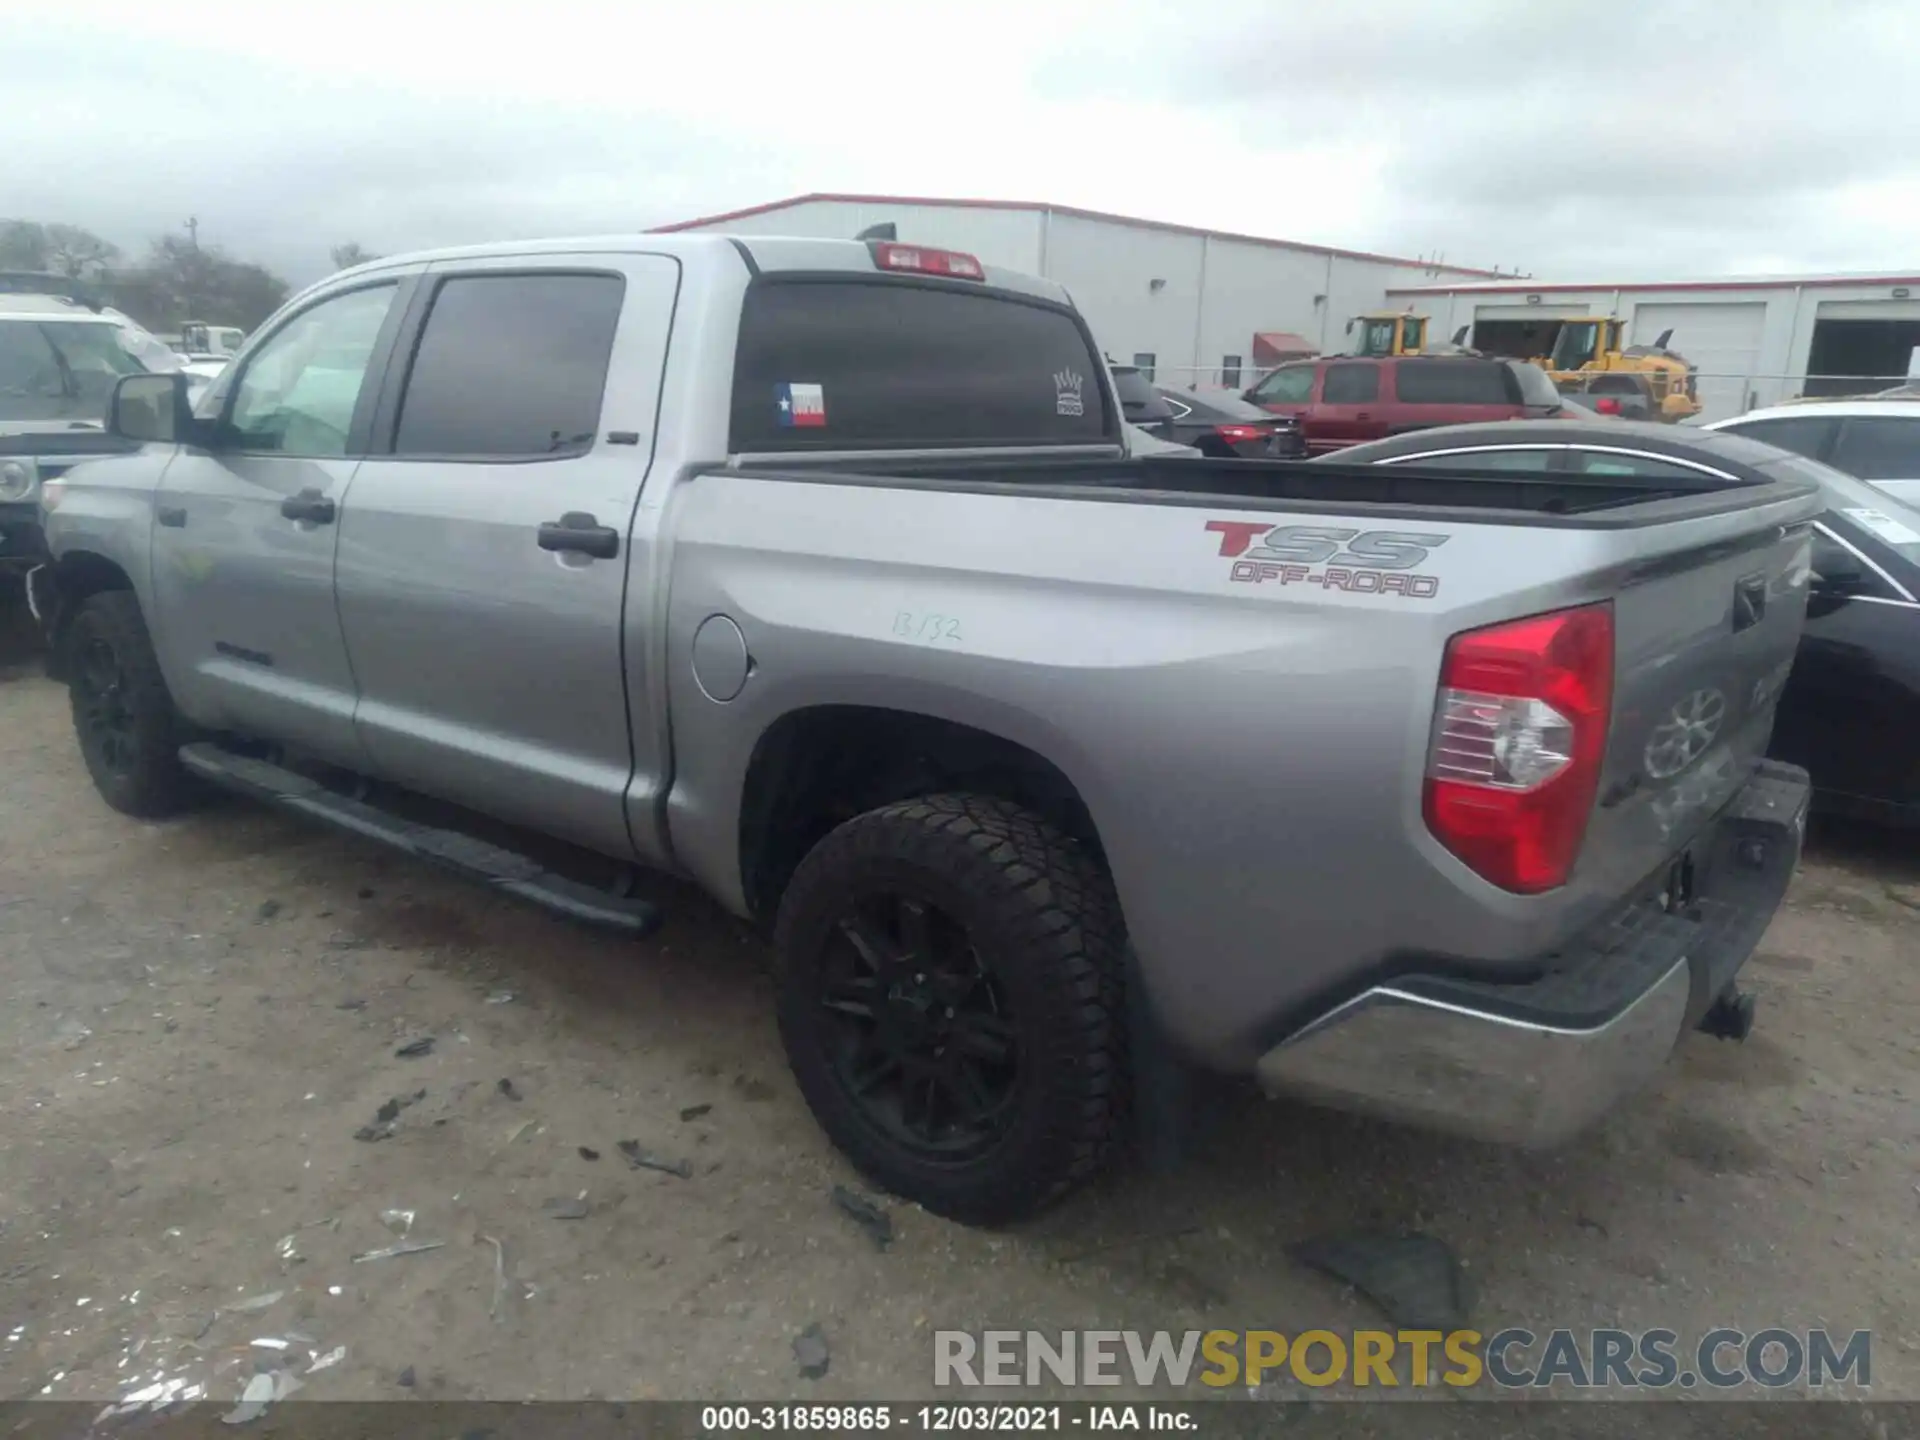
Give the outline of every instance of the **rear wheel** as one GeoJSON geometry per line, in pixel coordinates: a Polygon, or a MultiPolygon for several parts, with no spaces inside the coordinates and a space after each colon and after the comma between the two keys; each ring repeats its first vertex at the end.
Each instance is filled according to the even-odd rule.
{"type": "Polygon", "coordinates": [[[182,725],[164,681],[135,597],[128,591],[106,591],[84,601],[65,630],[65,661],[75,730],[83,758],[99,793],[114,809],[143,818],[159,818],[180,809],[193,794],[193,782],[178,760],[182,725]]]}
{"type": "Polygon", "coordinates": [[[883,807],[839,826],[806,857],[784,895],[777,928],[782,1036],[800,1088],[821,1125],[862,1171],[890,1190],[958,1221],[996,1225],[1029,1215],[1092,1174],[1112,1150],[1124,1097],[1119,917],[1107,877],[1086,849],[1022,807],[978,795],[941,795],[883,807]]]}

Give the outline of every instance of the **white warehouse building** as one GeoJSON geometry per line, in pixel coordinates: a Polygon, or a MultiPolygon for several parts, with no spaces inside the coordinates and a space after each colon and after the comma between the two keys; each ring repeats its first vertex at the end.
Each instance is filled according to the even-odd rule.
{"type": "Polygon", "coordinates": [[[1048,204],[848,194],[812,194],[657,228],[661,230],[853,238],[874,226],[891,224],[900,241],[971,252],[984,262],[1048,276],[1068,288],[1112,360],[1142,364],[1166,384],[1238,386],[1284,359],[1348,349],[1347,322],[1360,313],[1390,309],[1426,314],[1431,338],[1446,339],[1465,326],[1476,348],[1523,357],[1549,354],[1560,321],[1577,316],[1618,315],[1630,344],[1651,344],[1670,329],[1671,347],[1695,366],[1704,419],[1719,418],[1802,394],[1852,394],[1893,386],[1920,367],[1920,275],[1872,274],[1606,284],[1543,282],[1468,267],[1222,232],[1048,204]]]}
{"type": "Polygon", "coordinates": [[[1139,362],[1166,384],[1242,385],[1281,359],[1344,349],[1346,323],[1353,315],[1382,308],[1395,287],[1497,280],[1497,272],[1221,232],[1045,204],[836,194],[813,194],[657,228],[661,229],[851,239],[874,225],[893,224],[899,241],[972,253],[983,262],[1046,276],[1068,288],[1100,344],[1116,363],[1139,362]]]}

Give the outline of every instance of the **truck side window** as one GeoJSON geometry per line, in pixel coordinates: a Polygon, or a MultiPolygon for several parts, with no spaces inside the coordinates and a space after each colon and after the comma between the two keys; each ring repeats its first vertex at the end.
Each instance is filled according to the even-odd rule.
{"type": "Polygon", "coordinates": [[[1401,403],[1507,405],[1516,403],[1518,382],[1506,366],[1473,359],[1426,359],[1410,358],[1399,361],[1395,368],[1396,397],[1401,403]]]}
{"type": "Polygon", "coordinates": [[[1311,363],[1283,367],[1270,373],[1253,388],[1250,398],[1259,403],[1305,403],[1310,402],[1316,368],[1311,363]]]}
{"type": "Polygon", "coordinates": [[[1859,478],[1868,480],[1920,478],[1920,419],[1886,416],[1882,417],[1850,417],[1843,419],[1830,462],[1835,467],[1859,478]]]}
{"type": "Polygon", "coordinates": [[[62,415],[67,389],[56,355],[40,325],[25,321],[0,321],[0,421],[54,419],[62,415]]]}
{"type": "Polygon", "coordinates": [[[624,279],[609,274],[513,274],[455,276],[442,282],[432,300],[402,396],[394,448],[395,454],[485,459],[576,456],[590,449],[596,434],[615,331],[622,307],[624,279]]]}
{"type": "Polygon", "coordinates": [[[1811,416],[1807,417],[1783,417],[1722,426],[1724,431],[1745,436],[1814,459],[1822,459],[1831,444],[1838,422],[1830,417],[1811,416]]]}
{"type": "Polygon", "coordinates": [[[376,341],[397,290],[390,282],[333,296],[295,317],[250,357],[236,384],[225,430],[225,449],[319,458],[345,455],[352,419],[376,341]]]}
{"type": "Polygon", "coordinates": [[[1376,401],[1379,391],[1379,366],[1364,362],[1351,362],[1329,365],[1327,369],[1322,390],[1323,404],[1362,404],[1376,401]]]}

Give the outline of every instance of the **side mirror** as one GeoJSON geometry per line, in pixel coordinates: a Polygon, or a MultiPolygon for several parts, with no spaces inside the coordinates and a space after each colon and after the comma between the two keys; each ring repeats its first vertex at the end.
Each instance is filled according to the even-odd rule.
{"type": "Polygon", "coordinates": [[[192,419],[188,396],[188,377],[180,372],[139,374],[124,377],[116,384],[109,407],[107,429],[112,434],[135,442],[177,444],[188,434],[192,419]]]}

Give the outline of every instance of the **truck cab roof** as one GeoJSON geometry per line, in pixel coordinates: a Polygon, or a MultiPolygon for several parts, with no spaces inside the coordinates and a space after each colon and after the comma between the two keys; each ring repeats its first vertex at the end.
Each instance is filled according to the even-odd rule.
{"type": "MultiPolygon", "coordinates": [[[[437,249],[385,257],[356,268],[368,274],[444,261],[588,253],[641,252],[679,257],[715,259],[735,255],[754,272],[879,272],[875,245],[862,241],[756,235],[639,233],[526,240],[437,249]]],[[[1055,282],[1015,270],[981,264],[986,286],[1064,305],[1072,303],[1066,289],[1055,282]]]]}

